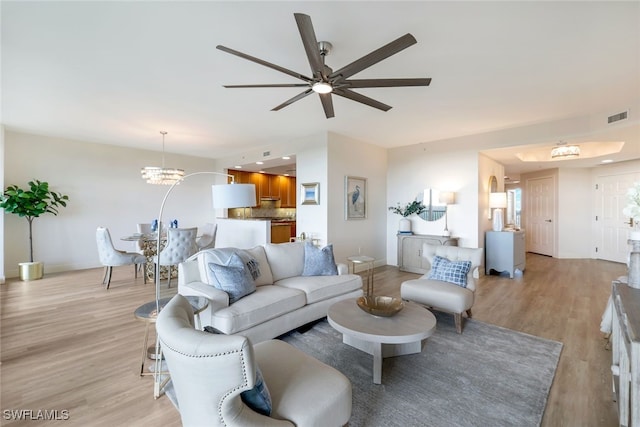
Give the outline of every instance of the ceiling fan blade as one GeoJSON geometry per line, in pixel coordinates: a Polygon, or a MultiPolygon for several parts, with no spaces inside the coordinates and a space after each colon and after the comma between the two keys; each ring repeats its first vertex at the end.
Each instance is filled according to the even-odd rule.
{"type": "Polygon", "coordinates": [[[370,79],[348,80],[339,81],[340,86],[344,85],[347,88],[364,88],[387,87],[417,86],[429,86],[432,78],[393,78],[389,79],[370,79]]]}
{"type": "Polygon", "coordinates": [[[357,60],[334,72],[330,75],[330,79],[346,79],[355,74],[391,56],[418,42],[411,34],[408,33],[403,36],[372,52],[357,60]]]}
{"type": "Polygon", "coordinates": [[[293,97],[279,105],[273,108],[271,111],[277,111],[301,99],[307,96],[313,92],[311,88],[310,88],[305,91],[293,97]]]}
{"type": "Polygon", "coordinates": [[[312,79],[294,71],[285,68],[271,63],[249,55],[243,53],[226,47],[221,45],[215,47],[220,50],[242,58],[259,64],[283,73],[294,77],[308,82],[312,81],[312,79]]]}
{"type": "Polygon", "coordinates": [[[330,93],[326,93],[328,94],[319,94],[325,114],[327,119],[335,117],[334,116],[334,112],[332,98],[330,93]]]}
{"type": "Polygon", "coordinates": [[[385,104],[363,95],[344,88],[340,89],[335,89],[332,93],[364,104],[383,111],[387,111],[393,107],[385,104]]]}
{"type": "Polygon", "coordinates": [[[313,74],[319,78],[322,76],[324,69],[324,64],[320,53],[316,36],[313,27],[311,19],[309,16],[301,13],[295,13],[294,15],[310,66],[313,74]]]}
{"type": "Polygon", "coordinates": [[[300,84],[259,84],[237,85],[223,85],[224,88],[269,88],[292,87],[309,87],[309,84],[300,84]]]}

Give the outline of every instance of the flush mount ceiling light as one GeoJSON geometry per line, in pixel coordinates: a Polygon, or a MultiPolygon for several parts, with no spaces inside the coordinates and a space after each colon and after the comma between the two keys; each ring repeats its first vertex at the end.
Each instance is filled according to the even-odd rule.
{"type": "Polygon", "coordinates": [[[166,168],[165,165],[164,147],[166,131],[159,131],[162,135],[162,167],[145,167],[141,169],[141,177],[146,180],[147,183],[151,184],[168,185],[172,185],[182,179],[184,175],[184,169],[166,168]]]}
{"type": "Polygon", "coordinates": [[[580,147],[576,145],[568,145],[567,146],[565,142],[561,142],[555,147],[551,151],[551,159],[562,158],[574,158],[580,156],[580,147]]]}

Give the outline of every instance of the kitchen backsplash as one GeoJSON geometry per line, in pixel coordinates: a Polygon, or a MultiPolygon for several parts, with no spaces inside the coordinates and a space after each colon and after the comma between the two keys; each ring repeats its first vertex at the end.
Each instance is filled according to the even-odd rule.
{"type": "MultiPolygon", "coordinates": [[[[246,208],[246,217],[249,218],[251,217],[256,218],[290,218],[295,220],[296,216],[296,208],[257,208],[246,208]]],[[[228,210],[228,218],[242,218],[244,208],[233,208],[228,210]]]]}

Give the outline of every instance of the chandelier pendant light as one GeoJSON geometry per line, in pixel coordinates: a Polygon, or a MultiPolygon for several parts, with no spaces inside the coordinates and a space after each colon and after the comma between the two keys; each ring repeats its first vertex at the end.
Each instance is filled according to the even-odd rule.
{"type": "Polygon", "coordinates": [[[182,179],[184,175],[184,170],[173,168],[165,168],[165,139],[166,131],[159,131],[162,135],[162,166],[158,167],[148,166],[141,169],[142,178],[146,180],[147,184],[172,185],[182,179]]]}
{"type": "Polygon", "coordinates": [[[561,159],[579,157],[580,155],[580,147],[576,145],[568,145],[567,146],[565,142],[561,142],[555,147],[551,151],[551,159],[561,159]]]}

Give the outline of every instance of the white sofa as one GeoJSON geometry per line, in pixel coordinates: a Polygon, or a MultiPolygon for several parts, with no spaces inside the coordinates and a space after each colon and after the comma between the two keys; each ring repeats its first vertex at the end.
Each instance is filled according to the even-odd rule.
{"type": "Polygon", "coordinates": [[[329,306],[343,299],[362,296],[362,280],[359,275],[349,274],[347,266],[343,264],[338,264],[338,275],[322,276],[302,276],[305,259],[304,242],[293,243],[267,244],[244,250],[249,256],[258,262],[260,275],[255,281],[257,290],[230,305],[228,294],[214,286],[215,279],[209,267],[209,263],[226,264],[232,253],[241,250],[234,248],[217,248],[201,251],[179,265],[179,281],[178,292],[183,295],[203,296],[209,299],[209,307],[200,315],[203,327],[209,325],[224,334],[237,334],[247,336],[254,344],[277,337],[285,333],[326,316],[329,306]]]}

